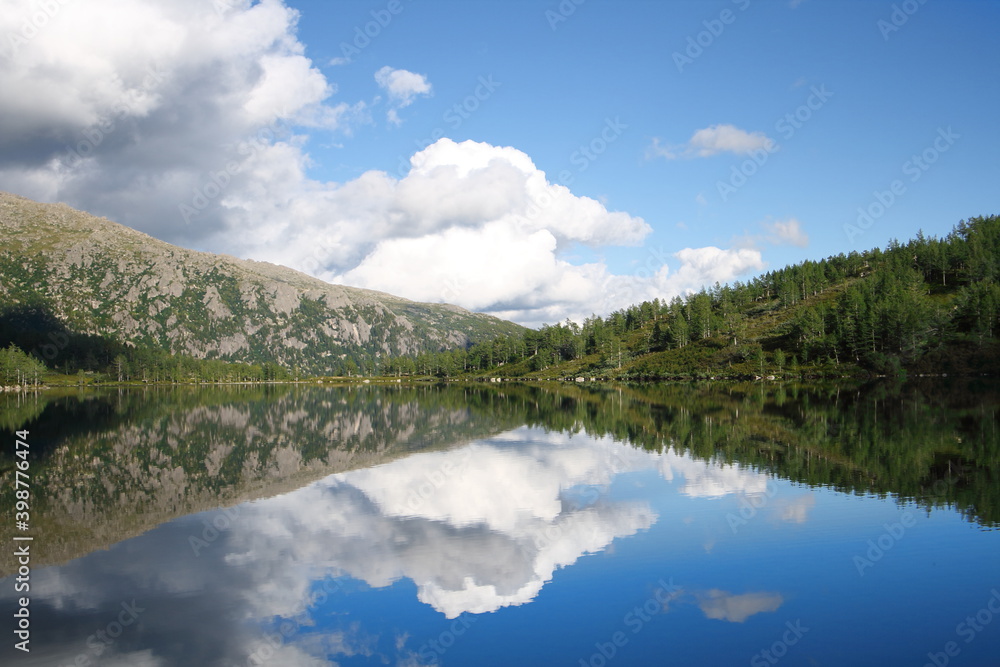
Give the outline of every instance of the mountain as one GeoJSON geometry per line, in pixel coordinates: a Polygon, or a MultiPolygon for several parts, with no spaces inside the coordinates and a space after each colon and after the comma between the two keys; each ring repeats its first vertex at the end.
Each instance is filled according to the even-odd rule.
{"type": "Polygon", "coordinates": [[[28,346],[50,351],[65,344],[68,335],[90,335],[142,348],[159,349],[196,358],[258,364],[273,363],[311,374],[335,374],[358,367],[375,368],[375,359],[461,347],[502,334],[521,334],[522,326],[446,304],[418,303],[380,292],[331,284],[282,266],[178,248],[122,225],[57,204],[45,204],[0,192],[0,330],[35,333],[28,346]]]}

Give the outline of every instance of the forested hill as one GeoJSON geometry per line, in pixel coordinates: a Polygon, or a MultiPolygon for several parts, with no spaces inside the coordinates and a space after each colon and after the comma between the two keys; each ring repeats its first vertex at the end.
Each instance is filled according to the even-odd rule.
{"type": "MultiPolygon", "coordinates": [[[[520,334],[522,326],[448,305],[417,303],[380,292],[334,285],[284,267],[183,249],[109,221],[61,205],[43,204],[0,192],[0,348],[12,344],[50,368],[71,372],[102,371],[118,378],[185,379],[194,375],[233,373],[195,359],[243,363],[246,367],[237,371],[241,378],[275,377],[282,369],[308,374],[374,373],[381,357],[460,347],[501,334],[520,334]]],[[[35,376],[35,369],[19,364],[20,375],[35,376]]],[[[17,361],[17,349],[0,361],[17,361]]]]}
{"type": "Polygon", "coordinates": [[[1000,373],[1000,218],[991,215],[962,221],[944,238],[928,238],[921,233],[906,243],[893,241],[885,248],[834,256],[820,261],[808,261],[764,274],[751,280],[705,290],[669,301],[654,299],[602,317],[592,316],[580,326],[570,321],[444,353],[396,358],[385,367],[389,373],[487,376],[657,378],[928,373],[1000,373]]]}

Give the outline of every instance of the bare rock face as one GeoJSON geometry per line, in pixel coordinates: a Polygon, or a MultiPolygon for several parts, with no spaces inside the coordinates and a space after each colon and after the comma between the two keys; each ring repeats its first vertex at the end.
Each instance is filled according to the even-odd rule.
{"type": "Polygon", "coordinates": [[[118,224],[57,204],[44,204],[0,192],[0,309],[40,304],[73,331],[103,335],[136,345],[152,346],[197,357],[252,363],[274,362],[311,373],[333,372],[339,363],[348,358],[360,363],[383,355],[392,356],[440,350],[499,335],[520,333],[519,325],[445,304],[417,303],[380,292],[331,284],[282,266],[181,249],[118,224]]]}

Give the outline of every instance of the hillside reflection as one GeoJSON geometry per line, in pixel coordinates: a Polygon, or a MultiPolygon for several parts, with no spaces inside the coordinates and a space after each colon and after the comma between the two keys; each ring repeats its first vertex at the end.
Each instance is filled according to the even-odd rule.
{"type": "MultiPolygon", "coordinates": [[[[447,449],[524,425],[567,434],[585,431],[659,454],[667,448],[699,458],[739,464],[740,471],[755,470],[813,486],[826,486],[854,493],[890,494],[928,506],[955,506],[971,521],[986,527],[997,526],[1000,494],[996,468],[1000,449],[996,409],[1000,401],[995,384],[955,383],[865,388],[830,386],[741,385],[652,385],[616,387],[512,385],[389,387],[210,389],[121,391],[64,396],[4,397],[1,424],[31,428],[33,441],[34,524],[48,536],[38,550],[39,563],[62,561],[133,536],[173,518],[250,499],[284,493],[334,473],[382,463],[419,451],[447,449]]],[[[693,493],[712,494],[709,481],[687,481],[693,493]]],[[[0,461],[8,470],[14,463],[8,450],[0,461]]],[[[12,560],[5,554],[2,571],[11,572],[12,560]]]]}
{"type": "MultiPolygon", "coordinates": [[[[770,640],[773,630],[755,621],[828,609],[828,595],[813,589],[817,567],[847,590],[868,592],[878,579],[860,579],[852,560],[884,521],[885,506],[954,507],[940,514],[987,529],[996,526],[998,442],[993,386],[959,385],[891,388],[748,385],[337,387],[141,392],[47,396],[15,405],[40,447],[32,462],[35,541],[31,620],[46,631],[31,651],[37,665],[73,664],[82,655],[96,664],[188,665],[373,663],[414,665],[440,662],[429,641],[490,616],[497,637],[508,637],[502,614],[544,615],[553,603],[565,618],[544,621],[566,638],[615,591],[632,591],[641,570],[642,597],[620,601],[683,624],[693,647],[729,626],[752,647],[770,640]],[[85,640],[124,611],[140,607],[141,620],[107,648],[85,640]],[[867,496],[852,510],[841,521],[846,496],[836,491],[867,496]]],[[[928,552],[921,540],[938,541],[930,518],[893,552],[888,583],[926,577],[928,552]]],[[[990,545],[984,532],[966,530],[951,557],[968,569],[990,545]]],[[[616,607],[607,634],[630,623],[616,607]]],[[[586,658],[594,640],[584,631],[578,647],[586,658]]],[[[885,588],[881,598],[894,600],[904,593],[885,588]]],[[[11,576],[0,598],[12,603],[11,576]]]]}

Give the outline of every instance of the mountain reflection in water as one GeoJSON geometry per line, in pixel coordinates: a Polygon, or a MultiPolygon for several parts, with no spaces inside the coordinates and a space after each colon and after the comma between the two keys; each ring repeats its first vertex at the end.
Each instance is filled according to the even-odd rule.
{"type": "MultiPolygon", "coordinates": [[[[954,637],[955,624],[984,605],[1000,579],[998,531],[993,531],[997,429],[986,391],[970,395],[962,406],[950,397],[797,388],[780,397],[773,388],[636,388],[452,387],[437,389],[321,389],[202,400],[175,395],[104,411],[83,430],[53,437],[37,466],[39,489],[54,488],[39,516],[39,526],[70,527],[74,512],[143,527],[137,535],[57,566],[33,568],[30,594],[34,637],[30,664],[184,665],[469,664],[596,664],[613,648],[616,664],[657,664],[666,650],[678,664],[744,664],[787,634],[787,665],[831,658],[842,664],[916,663],[954,637]],[[861,636],[880,619],[894,629],[896,638],[861,641],[869,659],[851,662],[844,638],[861,636]],[[196,510],[214,487],[217,497],[256,497],[228,507],[196,510]],[[118,503],[145,497],[130,520],[118,503]],[[168,492],[179,514],[148,527],[169,506],[168,492]],[[178,483],[165,490],[149,481],[166,473],[178,483]],[[918,600],[935,600],[933,613],[918,600]]],[[[988,664],[1000,640],[984,630],[963,652],[968,664],[988,664]]],[[[83,550],[98,526],[61,534],[67,552],[83,550]]],[[[0,599],[14,606],[11,576],[0,585],[0,599]]],[[[42,437],[47,409],[74,410],[56,401],[37,416],[42,437]]],[[[6,645],[0,658],[20,658],[6,645]]]]}

